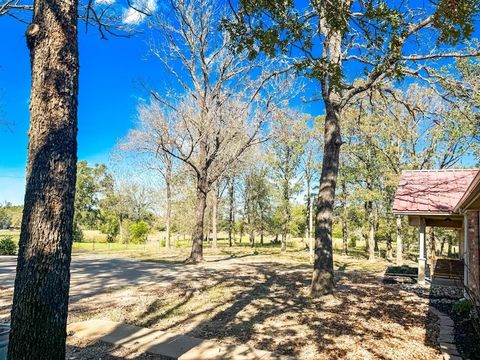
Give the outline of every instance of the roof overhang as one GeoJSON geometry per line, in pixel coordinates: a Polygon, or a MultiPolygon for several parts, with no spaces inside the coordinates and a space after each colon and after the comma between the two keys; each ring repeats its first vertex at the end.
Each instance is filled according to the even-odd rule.
{"type": "Polygon", "coordinates": [[[394,211],[393,213],[396,215],[403,215],[408,217],[410,227],[411,226],[420,226],[420,220],[423,219],[425,220],[425,225],[429,227],[436,227],[455,228],[459,229],[463,227],[463,215],[458,213],[438,212],[404,212],[394,211]]]}
{"type": "Polygon", "coordinates": [[[480,171],[472,181],[462,197],[454,208],[454,212],[462,212],[466,210],[475,209],[480,209],[480,171]]]}
{"type": "Polygon", "coordinates": [[[429,217],[440,217],[451,216],[460,215],[455,213],[447,212],[439,212],[419,211],[400,211],[392,210],[393,214],[396,215],[416,216],[429,217]]]}

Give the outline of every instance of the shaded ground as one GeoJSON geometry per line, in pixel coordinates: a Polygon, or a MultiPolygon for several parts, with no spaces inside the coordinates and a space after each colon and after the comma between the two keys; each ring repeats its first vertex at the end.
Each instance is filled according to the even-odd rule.
{"type": "MultiPolygon", "coordinates": [[[[438,330],[435,318],[428,315],[428,297],[410,285],[400,284],[383,284],[380,270],[386,267],[384,260],[372,264],[360,259],[336,256],[337,284],[335,295],[314,299],[307,295],[311,273],[310,266],[304,261],[295,260],[309,255],[300,252],[283,256],[243,254],[243,257],[231,258],[227,256],[219,257],[198,266],[186,266],[175,261],[142,262],[125,259],[91,258],[75,258],[73,262],[72,293],[69,322],[98,318],[120,321],[223,342],[236,344],[245,343],[253,347],[287,355],[292,355],[299,359],[437,359],[440,355],[435,343],[438,330]]],[[[77,339],[69,338],[70,357],[74,359],[123,359],[122,349],[115,349],[103,344],[88,346],[77,339]]],[[[0,261],[0,321],[7,319],[12,295],[11,286],[1,288],[2,282],[10,276],[1,271],[4,264],[0,261]]]]}
{"type": "Polygon", "coordinates": [[[402,285],[383,285],[381,276],[357,271],[338,273],[338,283],[335,296],[328,296],[313,300],[306,294],[311,273],[307,270],[287,268],[280,264],[269,262],[239,263],[233,267],[210,273],[208,277],[193,272],[188,278],[173,282],[169,287],[146,285],[114,290],[106,294],[80,300],[71,307],[70,322],[94,318],[105,318],[116,321],[123,321],[145,327],[152,327],[202,338],[214,339],[226,343],[245,343],[253,347],[293,356],[300,359],[330,359],[334,358],[357,359],[435,359],[440,356],[435,344],[437,334],[436,319],[428,317],[428,297],[421,296],[402,285]]]}

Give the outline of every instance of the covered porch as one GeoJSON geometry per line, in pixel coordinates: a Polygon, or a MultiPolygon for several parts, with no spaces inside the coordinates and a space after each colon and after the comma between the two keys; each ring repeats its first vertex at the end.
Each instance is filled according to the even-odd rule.
{"type": "Polygon", "coordinates": [[[419,250],[418,259],[418,281],[423,284],[427,276],[431,279],[435,276],[440,278],[455,279],[463,281],[463,251],[464,235],[463,216],[450,214],[451,215],[430,214],[426,215],[404,214],[408,216],[409,225],[418,228],[418,245],[419,250]],[[458,252],[455,258],[451,257],[447,259],[445,258],[436,259],[436,256],[432,257],[432,262],[427,272],[427,228],[444,228],[456,230],[458,242],[458,252]]]}
{"type": "Polygon", "coordinates": [[[463,281],[466,233],[465,216],[457,210],[456,206],[462,198],[477,174],[479,170],[441,170],[435,171],[425,170],[415,171],[403,171],[393,205],[393,213],[398,216],[407,216],[409,225],[418,228],[418,283],[425,283],[427,274],[435,274],[442,277],[458,278],[463,281]],[[458,242],[458,254],[456,259],[446,259],[438,260],[436,267],[434,262],[427,273],[427,233],[429,228],[444,228],[456,230],[458,242]]]}

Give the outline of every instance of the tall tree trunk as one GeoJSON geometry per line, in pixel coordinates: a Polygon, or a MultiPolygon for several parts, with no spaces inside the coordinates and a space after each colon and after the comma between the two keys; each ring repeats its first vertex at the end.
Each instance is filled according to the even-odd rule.
{"type": "Polygon", "coordinates": [[[396,261],[397,265],[402,265],[403,263],[403,249],[402,228],[402,221],[401,216],[397,216],[396,221],[396,234],[397,238],[396,243],[397,247],[396,254],[396,261]]]}
{"type": "Polygon", "coordinates": [[[333,208],[335,197],[335,191],[339,167],[339,157],[341,144],[340,119],[340,109],[330,103],[326,103],[326,111],[324,137],[324,152],[318,197],[316,209],[315,240],[315,250],[314,269],[312,278],[311,291],[312,295],[315,296],[333,292],[334,281],[333,266],[332,241],[332,230],[333,208]]]}
{"type": "Polygon", "coordinates": [[[342,225],[342,236],[343,252],[342,250],[343,255],[348,255],[348,233],[347,222],[345,216],[342,216],[341,223],[342,221],[341,227],[342,225]]]}
{"type": "Polygon", "coordinates": [[[233,243],[233,239],[234,219],[234,180],[233,176],[232,176],[229,181],[229,221],[228,230],[229,246],[232,247],[233,243]]]}
{"type": "Polygon", "coordinates": [[[372,219],[370,222],[369,220],[369,234],[368,238],[369,248],[369,259],[370,261],[374,261],[375,259],[375,231],[373,221],[372,219]]]}
{"type": "Polygon", "coordinates": [[[287,236],[289,229],[288,229],[290,221],[290,202],[289,183],[285,181],[283,192],[283,198],[284,206],[283,204],[284,210],[284,216],[282,229],[281,244],[281,251],[284,252],[287,250],[287,236]]]}
{"type": "Polygon", "coordinates": [[[386,250],[386,258],[389,260],[391,260],[393,257],[392,237],[390,231],[387,235],[386,240],[387,249],[386,250]]]}
{"type": "Polygon", "coordinates": [[[446,239],[446,238],[444,235],[441,240],[440,247],[440,256],[444,255],[443,254],[444,247],[446,239]]]}
{"type": "Polygon", "coordinates": [[[195,263],[203,261],[203,246],[204,226],[204,222],[205,212],[207,200],[207,182],[206,177],[197,178],[197,192],[196,197],[197,197],[195,217],[195,223],[192,236],[192,248],[191,253],[186,262],[195,263]]]}
{"type": "Polygon", "coordinates": [[[78,42],[77,30],[78,16],[77,1],[55,1],[35,0],[33,19],[26,32],[28,46],[30,50],[32,79],[30,103],[30,122],[26,188],[12,310],[10,338],[8,349],[9,360],[26,359],[65,359],[66,324],[68,311],[68,302],[76,175],[78,74],[78,42]]]}
{"type": "Polygon", "coordinates": [[[451,257],[452,255],[452,237],[450,236],[448,236],[447,243],[447,257],[451,257]]]}
{"type": "Polygon", "coordinates": [[[281,251],[284,252],[286,251],[287,247],[287,234],[285,230],[284,230],[281,235],[281,251]]]}
{"type": "Polygon", "coordinates": [[[369,253],[368,259],[371,261],[375,260],[375,233],[373,207],[373,202],[368,200],[367,205],[367,215],[369,228],[368,239],[368,255],[369,253]]]}
{"type": "Polygon", "coordinates": [[[218,242],[217,223],[217,215],[218,199],[219,195],[218,193],[219,189],[218,187],[218,183],[215,183],[212,193],[213,198],[212,205],[212,236],[213,240],[212,242],[212,246],[215,250],[218,246],[218,242]]]}
{"type": "Polygon", "coordinates": [[[171,168],[167,164],[166,185],[166,200],[167,204],[166,215],[166,237],[165,246],[167,249],[170,248],[171,232],[171,222],[172,214],[171,216],[172,208],[172,204],[171,183],[171,168]]]}
{"type": "Polygon", "coordinates": [[[308,219],[307,234],[307,238],[309,250],[310,262],[313,263],[314,256],[313,225],[313,201],[311,195],[311,182],[312,178],[311,171],[310,168],[306,177],[307,179],[307,205],[308,219]]]}
{"type": "Polygon", "coordinates": [[[342,236],[343,252],[342,250],[343,255],[348,255],[348,238],[347,217],[347,203],[346,182],[345,178],[343,175],[341,183],[342,193],[342,203],[341,218],[342,236]]]}

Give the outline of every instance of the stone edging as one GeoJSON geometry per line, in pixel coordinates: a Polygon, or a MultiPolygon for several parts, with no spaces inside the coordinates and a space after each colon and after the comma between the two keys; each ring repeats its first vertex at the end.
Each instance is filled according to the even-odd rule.
{"type": "Polygon", "coordinates": [[[429,311],[434,314],[439,318],[439,333],[438,342],[440,346],[442,354],[442,358],[445,360],[461,360],[462,358],[459,353],[455,343],[454,336],[454,323],[452,319],[446,314],[438,310],[434,307],[430,305],[429,311]]]}

